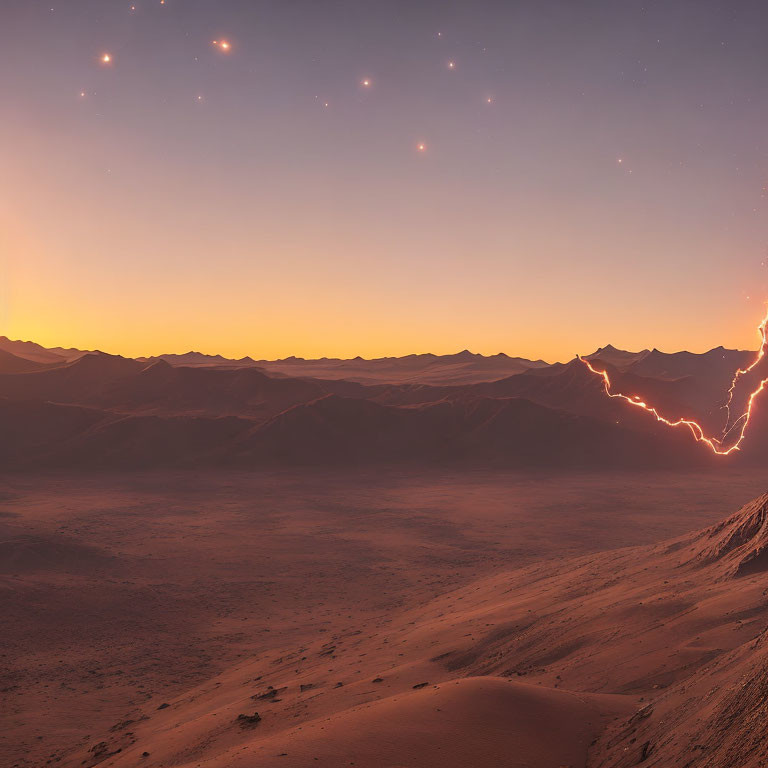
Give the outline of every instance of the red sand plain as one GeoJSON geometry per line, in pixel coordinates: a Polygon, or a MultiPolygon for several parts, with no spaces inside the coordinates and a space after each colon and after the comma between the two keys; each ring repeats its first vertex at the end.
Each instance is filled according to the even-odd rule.
{"type": "Polygon", "coordinates": [[[710,473],[325,472],[10,475],[0,478],[0,566],[3,618],[1,766],[289,766],[529,766],[760,766],[768,758],[764,734],[768,653],[765,632],[767,582],[764,559],[766,499],[741,511],[726,525],[691,534],[719,523],[767,488],[765,471],[710,473]]]}

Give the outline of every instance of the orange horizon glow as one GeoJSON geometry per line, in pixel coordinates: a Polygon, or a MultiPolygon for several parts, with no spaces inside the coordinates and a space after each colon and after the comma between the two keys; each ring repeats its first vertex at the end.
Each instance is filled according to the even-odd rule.
{"type": "MultiPolygon", "coordinates": [[[[166,302],[167,306],[147,310],[163,295],[161,286],[156,286],[131,315],[117,312],[109,295],[93,296],[94,308],[88,312],[76,313],[68,306],[66,291],[55,298],[47,293],[35,293],[32,283],[20,284],[17,296],[13,280],[0,288],[0,334],[14,340],[31,341],[48,348],[58,347],[100,351],[134,358],[193,351],[235,359],[247,356],[257,359],[272,360],[294,356],[307,359],[332,358],[338,359],[400,357],[412,354],[454,355],[464,349],[486,356],[500,354],[552,363],[580,359],[587,364],[582,355],[563,354],[563,347],[584,346],[595,349],[603,347],[608,341],[625,350],[651,348],[647,343],[622,343],[622,338],[607,338],[604,332],[584,332],[577,341],[561,341],[555,323],[521,339],[497,329],[490,334],[482,319],[454,333],[440,332],[441,317],[420,327],[409,325],[408,317],[398,324],[371,322],[350,325],[342,308],[335,314],[317,318],[314,327],[307,320],[282,326],[283,307],[265,309],[262,316],[269,333],[261,334],[250,316],[232,303],[217,304],[211,314],[186,315],[183,303],[166,302]],[[173,322],[173,317],[185,318],[183,323],[173,322]]],[[[663,347],[669,354],[682,350],[700,354],[717,346],[717,337],[697,343],[663,347]]],[[[764,355],[768,345],[763,344],[751,366],[735,373],[725,408],[729,408],[737,379],[753,369],[764,355]]],[[[747,349],[749,344],[729,333],[731,341],[720,345],[733,349],[747,349]]],[[[592,373],[604,375],[596,369],[592,373]]]]}
{"type": "Polygon", "coordinates": [[[607,371],[596,369],[587,358],[579,356],[579,358],[591,372],[601,377],[606,395],[611,398],[618,398],[649,413],[659,422],[671,427],[686,426],[697,442],[705,443],[716,455],[725,456],[739,450],[751,418],[754,401],[768,383],[768,378],[761,380],[757,388],[750,393],[745,411],[730,425],[730,409],[735,388],[740,377],[749,372],[764,358],[767,341],[766,336],[766,328],[768,324],[768,308],[766,314],[758,328],[761,338],[761,344],[754,360],[747,368],[736,370],[728,391],[728,399],[725,406],[727,413],[726,423],[721,437],[708,437],[701,426],[696,421],[683,418],[670,420],[660,414],[656,408],[647,404],[636,395],[628,395],[611,392],[611,382],[607,371]],[[724,441],[739,423],[741,425],[736,441],[728,447],[724,449],[724,441]]]}
{"type": "Polygon", "coordinates": [[[79,347],[136,357],[195,350],[235,358],[372,358],[461,351],[564,362],[610,342],[624,349],[707,350],[717,345],[750,350],[760,297],[768,296],[766,163],[760,150],[766,134],[759,118],[760,73],[748,64],[763,51],[746,24],[728,46],[744,55],[711,57],[711,35],[721,21],[714,12],[694,30],[674,14],[660,44],[655,35],[662,16],[610,10],[608,30],[585,26],[583,39],[536,2],[521,11],[499,2],[480,15],[472,4],[454,4],[428,23],[418,2],[352,14],[333,4],[309,3],[299,14],[291,4],[183,3],[129,3],[68,4],[66,9],[16,2],[12,23],[0,25],[5,81],[0,141],[4,148],[0,194],[0,334],[49,346],[79,347]],[[659,69],[617,66],[614,37],[628,34],[660,56],[659,69]]]}

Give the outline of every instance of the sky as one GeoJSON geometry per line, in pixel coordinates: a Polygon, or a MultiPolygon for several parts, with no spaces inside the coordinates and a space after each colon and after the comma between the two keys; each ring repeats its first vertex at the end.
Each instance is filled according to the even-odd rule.
{"type": "Polygon", "coordinates": [[[754,349],[768,291],[768,49],[765,45],[768,5],[758,2],[476,0],[464,2],[401,0],[0,0],[0,335],[134,356],[194,350],[237,357],[366,357],[469,350],[563,361],[608,343],[624,348],[702,351],[718,345],[754,349]]]}

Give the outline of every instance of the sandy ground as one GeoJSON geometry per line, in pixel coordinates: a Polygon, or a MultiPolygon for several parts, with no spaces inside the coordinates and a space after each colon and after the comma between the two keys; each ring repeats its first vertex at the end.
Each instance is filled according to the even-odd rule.
{"type": "MultiPolygon", "coordinates": [[[[253,733],[246,722],[231,735],[231,712],[243,710],[242,698],[263,718],[256,725],[266,757],[248,752],[249,765],[265,765],[286,750],[284,765],[336,764],[338,744],[322,735],[318,718],[329,717],[344,734],[363,733],[359,744],[376,744],[376,756],[361,752],[357,765],[374,765],[382,754],[395,766],[403,754],[386,752],[387,736],[370,737],[379,722],[400,722],[399,733],[414,719],[430,724],[435,711],[460,707],[459,720],[466,720],[478,700],[503,702],[480,718],[490,732],[509,729],[497,712],[536,711],[544,724],[562,710],[575,727],[543,765],[579,764],[602,719],[616,717],[624,710],[612,701],[591,701],[560,690],[554,668],[548,672],[546,694],[500,678],[488,662],[481,682],[453,681],[428,663],[427,645],[441,640],[411,638],[401,652],[392,650],[390,636],[418,624],[422,615],[436,626],[467,597],[460,590],[499,590],[494,578],[515,569],[555,567],[564,560],[623,547],[650,544],[712,524],[766,489],[766,473],[525,475],[510,473],[382,473],[154,474],[80,477],[17,475],[0,478],[0,568],[3,621],[1,765],[22,766],[95,764],[135,765],[138,754],[145,765],[237,765],[236,753],[253,733]],[[213,724],[218,716],[229,718],[220,737],[213,724]],[[291,696],[279,691],[290,674],[291,696]],[[343,641],[350,650],[342,659],[337,648],[343,641]]],[[[493,764],[495,749],[508,744],[489,737],[465,746],[493,764]]],[[[444,744],[457,727],[445,718],[427,727],[433,744],[444,744]]],[[[570,687],[588,690],[589,672],[582,670],[570,687]]],[[[630,686],[624,706],[637,705],[630,686]]],[[[468,759],[457,747],[450,753],[468,759]]]]}

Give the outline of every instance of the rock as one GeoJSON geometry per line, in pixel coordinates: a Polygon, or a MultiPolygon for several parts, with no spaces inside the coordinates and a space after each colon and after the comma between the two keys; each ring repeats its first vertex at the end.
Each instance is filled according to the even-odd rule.
{"type": "Polygon", "coordinates": [[[254,725],[261,721],[261,717],[257,711],[253,715],[241,714],[238,715],[237,720],[243,727],[254,725]]]}
{"type": "Polygon", "coordinates": [[[641,753],[640,762],[647,760],[653,750],[653,748],[650,741],[648,741],[643,744],[641,753]]]}
{"type": "Polygon", "coordinates": [[[269,686],[268,690],[261,694],[256,694],[250,697],[255,700],[277,700],[276,698],[280,692],[286,690],[286,688],[277,689],[271,686],[269,686]]]}

